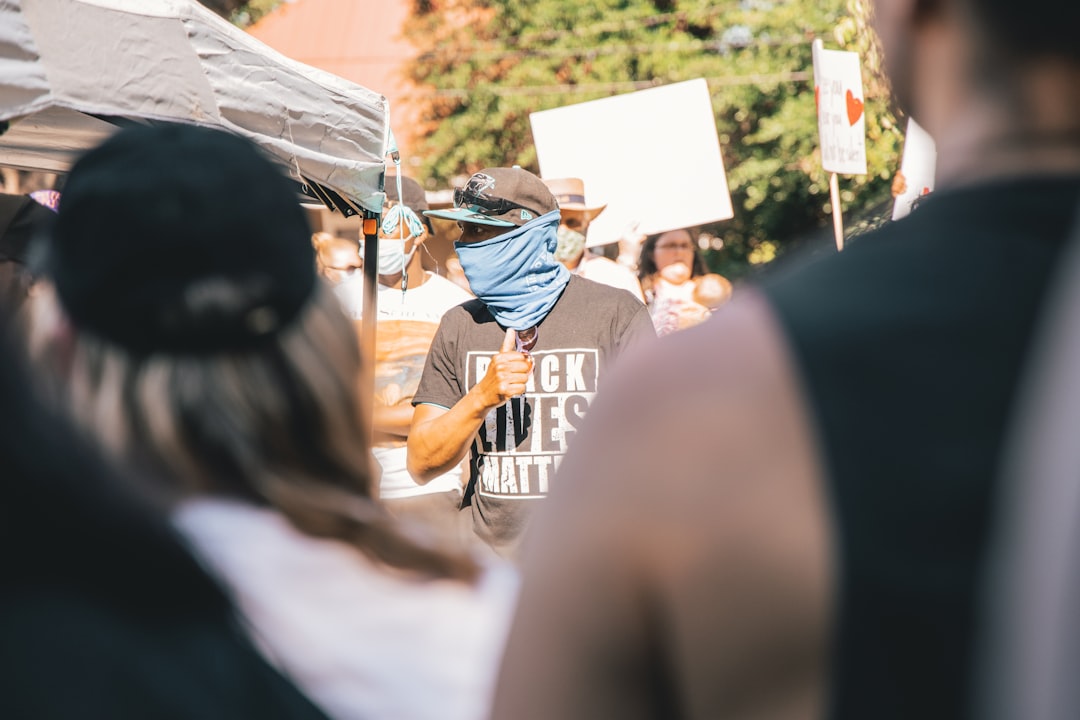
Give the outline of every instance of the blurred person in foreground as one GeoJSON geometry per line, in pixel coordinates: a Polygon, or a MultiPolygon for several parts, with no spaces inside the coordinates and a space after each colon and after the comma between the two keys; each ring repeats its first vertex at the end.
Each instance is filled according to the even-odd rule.
{"type": "Polygon", "coordinates": [[[588,243],[588,230],[592,221],[606,209],[606,205],[589,205],[586,201],[584,181],[579,178],[559,178],[543,180],[558,202],[560,213],[560,224],[558,230],[558,244],[554,256],[573,273],[592,281],[627,290],[644,304],[644,299],[639,282],[632,272],[618,263],[592,251],[588,243]]]}
{"type": "Polygon", "coordinates": [[[58,305],[62,320],[54,329],[50,356],[67,385],[70,410],[83,429],[169,503],[171,519],[198,556],[235,596],[245,623],[262,652],[335,718],[479,718],[485,714],[514,588],[512,571],[480,566],[469,557],[448,554],[405,534],[374,499],[376,478],[366,435],[365,403],[357,388],[361,354],[353,325],[328,286],[318,281],[309,227],[290,182],[247,140],[220,131],[169,125],[124,130],[78,160],[70,174],[44,264],[56,291],[41,297],[58,305]]]}
{"type": "Polygon", "coordinates": [[[711,312],[730,299],[732,292],[731,282],[718,274],[709,272],[691,233],[684,228],[648,236],[641,246],[638,275],[645,299],[658,334],[662,336],[696,325],[708,318],[711,312]]]}
{"type": "Polygon", "coordinates": [[[62,419],[44,408],[32,391],[30,376],[9,339],[9,320],[0,314],[0,486],[4,499],[0,510],[0,717],[63,720],[74,717],[99,720],[276,718],[314,720],[326,717],[265,661],[240,629],[230,600],[184,548],[161,513],[112,468],[62,419]]]}
{"type": "Polygon", "coordinates": [[[535,523],[525,560],[525,580],[495,704],[495,718],[908,718],[971,718],[969,699],[978,603],[1002,438],[1045,288],[1077,214],[1080,183],[1080,4],[1067,0],[874,0],[875,20],[897,101],[937,140],[937,189],[909,216],[871,233],[841,253],[743,294],[702,325],[674,335],[635,356],[607,383],[553,484],[555,491],[535,523]]]}
{"type": "Polygon", "coordinates": [[[474,531],[499,554],[514,560],[532,510],[545,498],[556,467],[586,413],[600,381],[614,359],[638,341],[654,336],[645,307],[627,292],[574,276],[554,257],[561,214],[554,196],[536,175],[517,167],[486,169],[471,176],[465,187],[455,191],[454,209],[427,211],[426,215],[456,220],[462,230],[455,249],[476,298],[447,312],[435,336],[414,401],[416,408],[408,440],[408,469],[420,484],[457,466],[469,454],[470,477],[465,499],[474,531]]]}

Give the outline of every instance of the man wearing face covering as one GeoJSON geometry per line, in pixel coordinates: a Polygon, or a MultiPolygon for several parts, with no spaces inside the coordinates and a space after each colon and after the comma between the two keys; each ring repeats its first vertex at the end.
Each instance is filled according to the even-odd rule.
{"type": "MultiPolygon", "coordinates": [[[[388,177],[386,183],[387,199],[379,238],[375,389],[373,418],[374,430],[373,454],[381,466],[380,498],[394,515],[424,524],[451,541],[459,535],[458,514],[463,488],[461,467],[456,466],[422,484],[414,481],[406,469],[406,441],[413,415],[412,399],[420,380],[428,350],[442,317],[447,310],[471,298],[470,294],[452,282],[423,268],[421,259],[422,245],[431,236],[430,221],[418,215],[428,208],[423,188],[414,179],[402,177],[388,177]]],[[[362,313],[361,305],[349,309],[357,317],[362,313]]],[[[350,297],[360,298],[363,294],[355,291],[350,297]]]]}
{"type": "Polygon", "coordinates": [[[615,357],[633,343],[655,336],[646,309],[629,293],[576,276],[555,258],[560,220],[558,202],[541,179],[518,167],[485,169],[473,175],[465,186],[455,191],[453,210],[425,211],[426,215],[456,220],[462,232],[454,248],[476,298],[447,312],[434,339],[413,403],[416,407],[408,442],[408,469],[421,484],[456,466],[470,453],[468,484],[465,499],[475,532],[499,554],[514,560],[531,511],[549,490],[558,463],[581,424],[600,380],[615,357]]]}

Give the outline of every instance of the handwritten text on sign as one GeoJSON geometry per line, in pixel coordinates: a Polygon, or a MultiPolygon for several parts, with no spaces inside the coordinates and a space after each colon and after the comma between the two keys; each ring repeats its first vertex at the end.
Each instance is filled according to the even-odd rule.
{"type": "Polygon", "coordinates": [[[840,174],[866,174],[865,121],[863,93],[858,55],[853,52],[824,50],[820,40],[815,40],[813,46],[815,93],[823,169],[840,174]]]}

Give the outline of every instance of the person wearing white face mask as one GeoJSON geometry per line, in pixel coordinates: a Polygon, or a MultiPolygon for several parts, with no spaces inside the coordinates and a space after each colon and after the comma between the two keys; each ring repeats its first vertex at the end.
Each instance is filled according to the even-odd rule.
{"type": "MultiPolygon", "coordinates": [[[[449,544],[470,537],[459,531],[458,511],[462,495],[462,471],[457,466],[425,484],[416,483],[406,469],[406,443],[414,410],[412,403],[432,340],[444,313],[472,296],[462,288],[422,266],[421,247],[431,234],[430,221],[419,214],[428,209],[423,189],[415,180],[405,177],[398,178],[388,177],[386,183],[387,200],[379,236],[375,388],[373,421],[375,434],[373,452],[381,467],[380,498],[393,515],[428,526],[449,544]]],[[[356,318],[362,314],[362,307],[350,308],[356,318]]]]}

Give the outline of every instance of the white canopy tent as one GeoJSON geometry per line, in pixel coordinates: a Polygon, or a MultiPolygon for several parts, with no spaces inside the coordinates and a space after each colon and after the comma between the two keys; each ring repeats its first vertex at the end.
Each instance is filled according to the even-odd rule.
{"type": "MultiPolygon", "coordinates": [[[[134,123],[177,122],[217,127],[249,138],[282,163],[299,184],[298,189],[348,216],[363,213],[365,268],[364,306],[376,307],[377,221],[384,202],[382,187],[389,140],[389,108],[385,97],[354,83],[286,58],[191,0],[0,0],[0,166],[65,173],[79,155],[122,127],[134,123]]],[[[360,384],[373,398],[374,375],[375,313],[364,314],[360,341],[366,355],[360,384]]]]}
{"type": "Polygon", "coordinates": [[[358,85],[284,57],[191,0],[0,0],[0,166],[64,173],[80,152],[94,146],[125,123],[167,121],[214,126],[248,137],[278,159],[311,195],[349,215],[359,211],[382,212],[382,186],[389,129],[388,104],[383,96],[358,85]]]}

